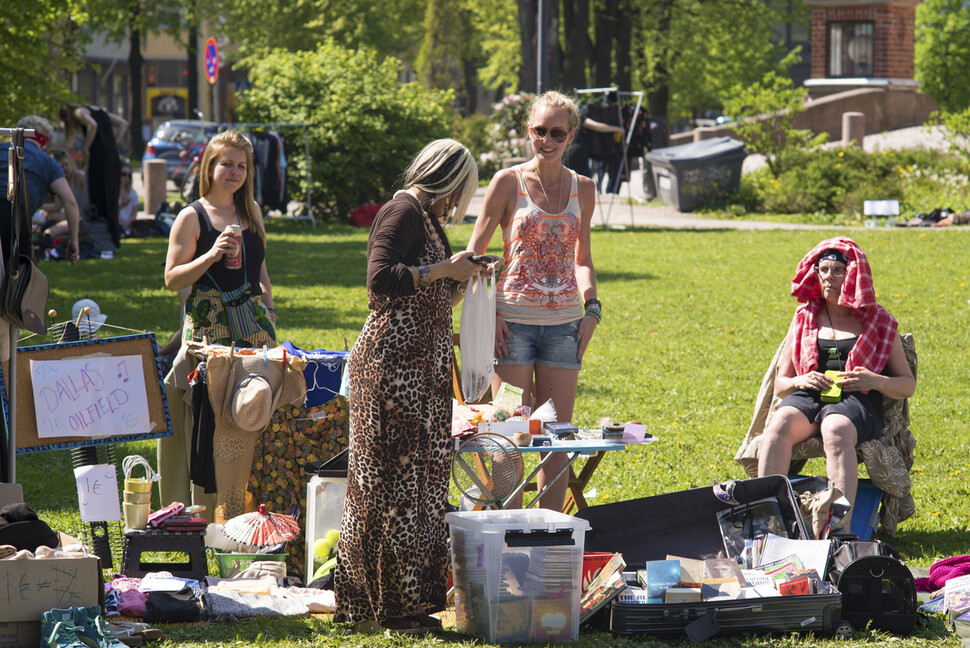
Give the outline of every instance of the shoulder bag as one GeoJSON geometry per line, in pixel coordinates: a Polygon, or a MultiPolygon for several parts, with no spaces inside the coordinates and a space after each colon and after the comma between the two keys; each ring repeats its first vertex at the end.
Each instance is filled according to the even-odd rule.
{"type": "Polygon", "coordinates": [[[41,335],[47,334],[46,312],[50,289],[49,279],[38,269],[32,258],[32,249],[24,253],[20,249],[21,228],[30,229],[29,212],[29,202],[24,170],[24,140],[23,129],[17,129],[12,137],[9,151],[8,184],[7,198],[12,204],[11,212],[13,237],[10,258],[6,260],[6,272],[0,287],[0,316],[22,329],[41,335]]]}

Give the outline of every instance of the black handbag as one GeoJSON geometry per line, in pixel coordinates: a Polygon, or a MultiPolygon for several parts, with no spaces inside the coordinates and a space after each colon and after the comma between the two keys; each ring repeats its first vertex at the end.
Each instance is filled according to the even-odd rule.
{"type": "Polygon", "coordinates": [[[5,275],[0,286],[0,316],[18,327],[40,335],[47,334],[46,313],[50,289],[49,280],[34,263],[31,249],[25,255],[20,249],[21,228],[30,228],[28,195],[23,164],[24,160],[24,142],[23,129],[17,129],[12,137],[9,152],[9,166],[8,199],[12,204],[11,212],[13,236],[10,258],[6,260],[5,275]]]}

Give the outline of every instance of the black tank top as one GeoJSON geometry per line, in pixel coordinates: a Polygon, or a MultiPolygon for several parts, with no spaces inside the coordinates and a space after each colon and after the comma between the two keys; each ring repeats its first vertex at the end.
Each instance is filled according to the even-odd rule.
{"type": "MultiPolygon", "coordinates": [[[[252,295],[261,295],[261,287],[259,282],[260,272],[265,253],[264,244],[257,234],[249,229],[244,229],[242,234],[244,251],[244,273],[237,269],[227,269],[223,261],[216,262],[196,282],[197,284],[225,292],[229,292],[239,287],[245,278],[249,282],[252,295]]],[[[212,248],[221,232],[215,229],[203,205],[197,200],[189,205],[194,208],[198,216],[200,232],[197,242],[194,258],[198,258],[212,248]]]]}
{"type": "Polygon", "coordinates": [[[117,145],[114,135],[112,124],[108,115],[105,111],[97,107],[89,106],[88,109],[97,125],[97,129],[94,140],[91,146],[91,151],[110,151],[115,152],[117,149],[117,145]]]}
{"type": "Polygon", "coordinates": [[[818,338],[817,343],[819,358],[819,371],[823,372],[829,370],[844,371],[848,355],[858,339],[855,335],[854,337],[836,340],[831,340],[818,338]]]}

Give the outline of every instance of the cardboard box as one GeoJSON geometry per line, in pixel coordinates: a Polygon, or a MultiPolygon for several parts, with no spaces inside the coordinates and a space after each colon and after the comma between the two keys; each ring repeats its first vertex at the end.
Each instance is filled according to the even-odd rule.
{"type": "Polygon", "coordinates": [[[530,433],[530,425],[528,419],[510,419],[505,421],[482,422],[478,424],[478,433],[488,432],[510,437],[519,432],[530,433]]]}
{"type": "MultiPolygon", "coordinates": [[[[83,558],[40,560],[9,560],[0,562],[0,647],[38,646],[40,641],[40,620],[43,613],[51,609],[84,606],[103,605],[103,583],[99,559],[95,556],[83,558]]],[[[19,484],[0,484],[0,506],[23,501],[22,488],[19,484]]],[[[63,545],[77,542],[69,536],[59,533],[63,545]]]]}

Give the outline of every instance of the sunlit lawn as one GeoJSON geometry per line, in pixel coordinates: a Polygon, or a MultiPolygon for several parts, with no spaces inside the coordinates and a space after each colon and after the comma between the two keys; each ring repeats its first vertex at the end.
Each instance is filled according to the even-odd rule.
{"type": "MultiPolygon", "coordinates": [[[[591,484],[590,503],[605,503],[711,484],[715,480],[744,477],[742,469],[731,460],[751,418],[754,398],[766,366],[786,330],[795,302],[787,293],[796,262],[818,241],[842,231],[676,231],[652,230],[594,231],[593,251],[604,314],[582,369],[574,423],[594,424],[603,417],[620,420],[640,419],[661,443],[608,454],[591,484]]],[[[946,230],[863,230],[850,233],[869,255],[880,302],[900,320],[900,331],[914,333],[919,355],[919,386],[912,400],[912,425],[919,444],[913,478],[918,511],[890,541],[912,565],[927,566],[940,557],[970,553],[968,482],[970,451],[966,423],[970,418],[967,338],[970,308],[968,232],[951,227],[946,230]]],[[[270,223],[267,261],[273,284],[280,337],[305,348],[341,349],[352,344],[367,314],[365,283],[366,231],[343,226],[320,226],[314,231],[297,225],[270,223]]],[[[163,343],[178,326],[177,302],[162,284],[164,239],[126,240],[115,260],[43,264],[54,285],[50,305],[65,315],[78,297],[95,298],[111,324],[154,332],[163,343]]],[[[470,645],[475,642],[452,632],[437,638],[392,640],[347,634],[323,618],[169,628],[165,645],[370,646],[404,643],[416,645],[470,645]]],[[[27,501],[59,529],[81,533],[68,451],[22,456],[17,468],[27,501]]],[[[833,640],[797,636],[716,641],[708,645],[815,645],[833,640]]],[[[902,646],[956,642],[937,620],[915,637],[895,641],[902,646]]],[[[583,630],[581,645],[626,645],[603,630],[583,630]]],[[[153,442],[119,445],[121,453],[135,452],[154,458],[153,442]]],[[[463,246],[472,228],[466,224],[449,233],[455,248],[463,246]]],[[[859,631],[853,645],[888,639],[875,633],[859,631]]],[[[823,475],[825,466],[817,459],[807,470],[823,475]]]]}

